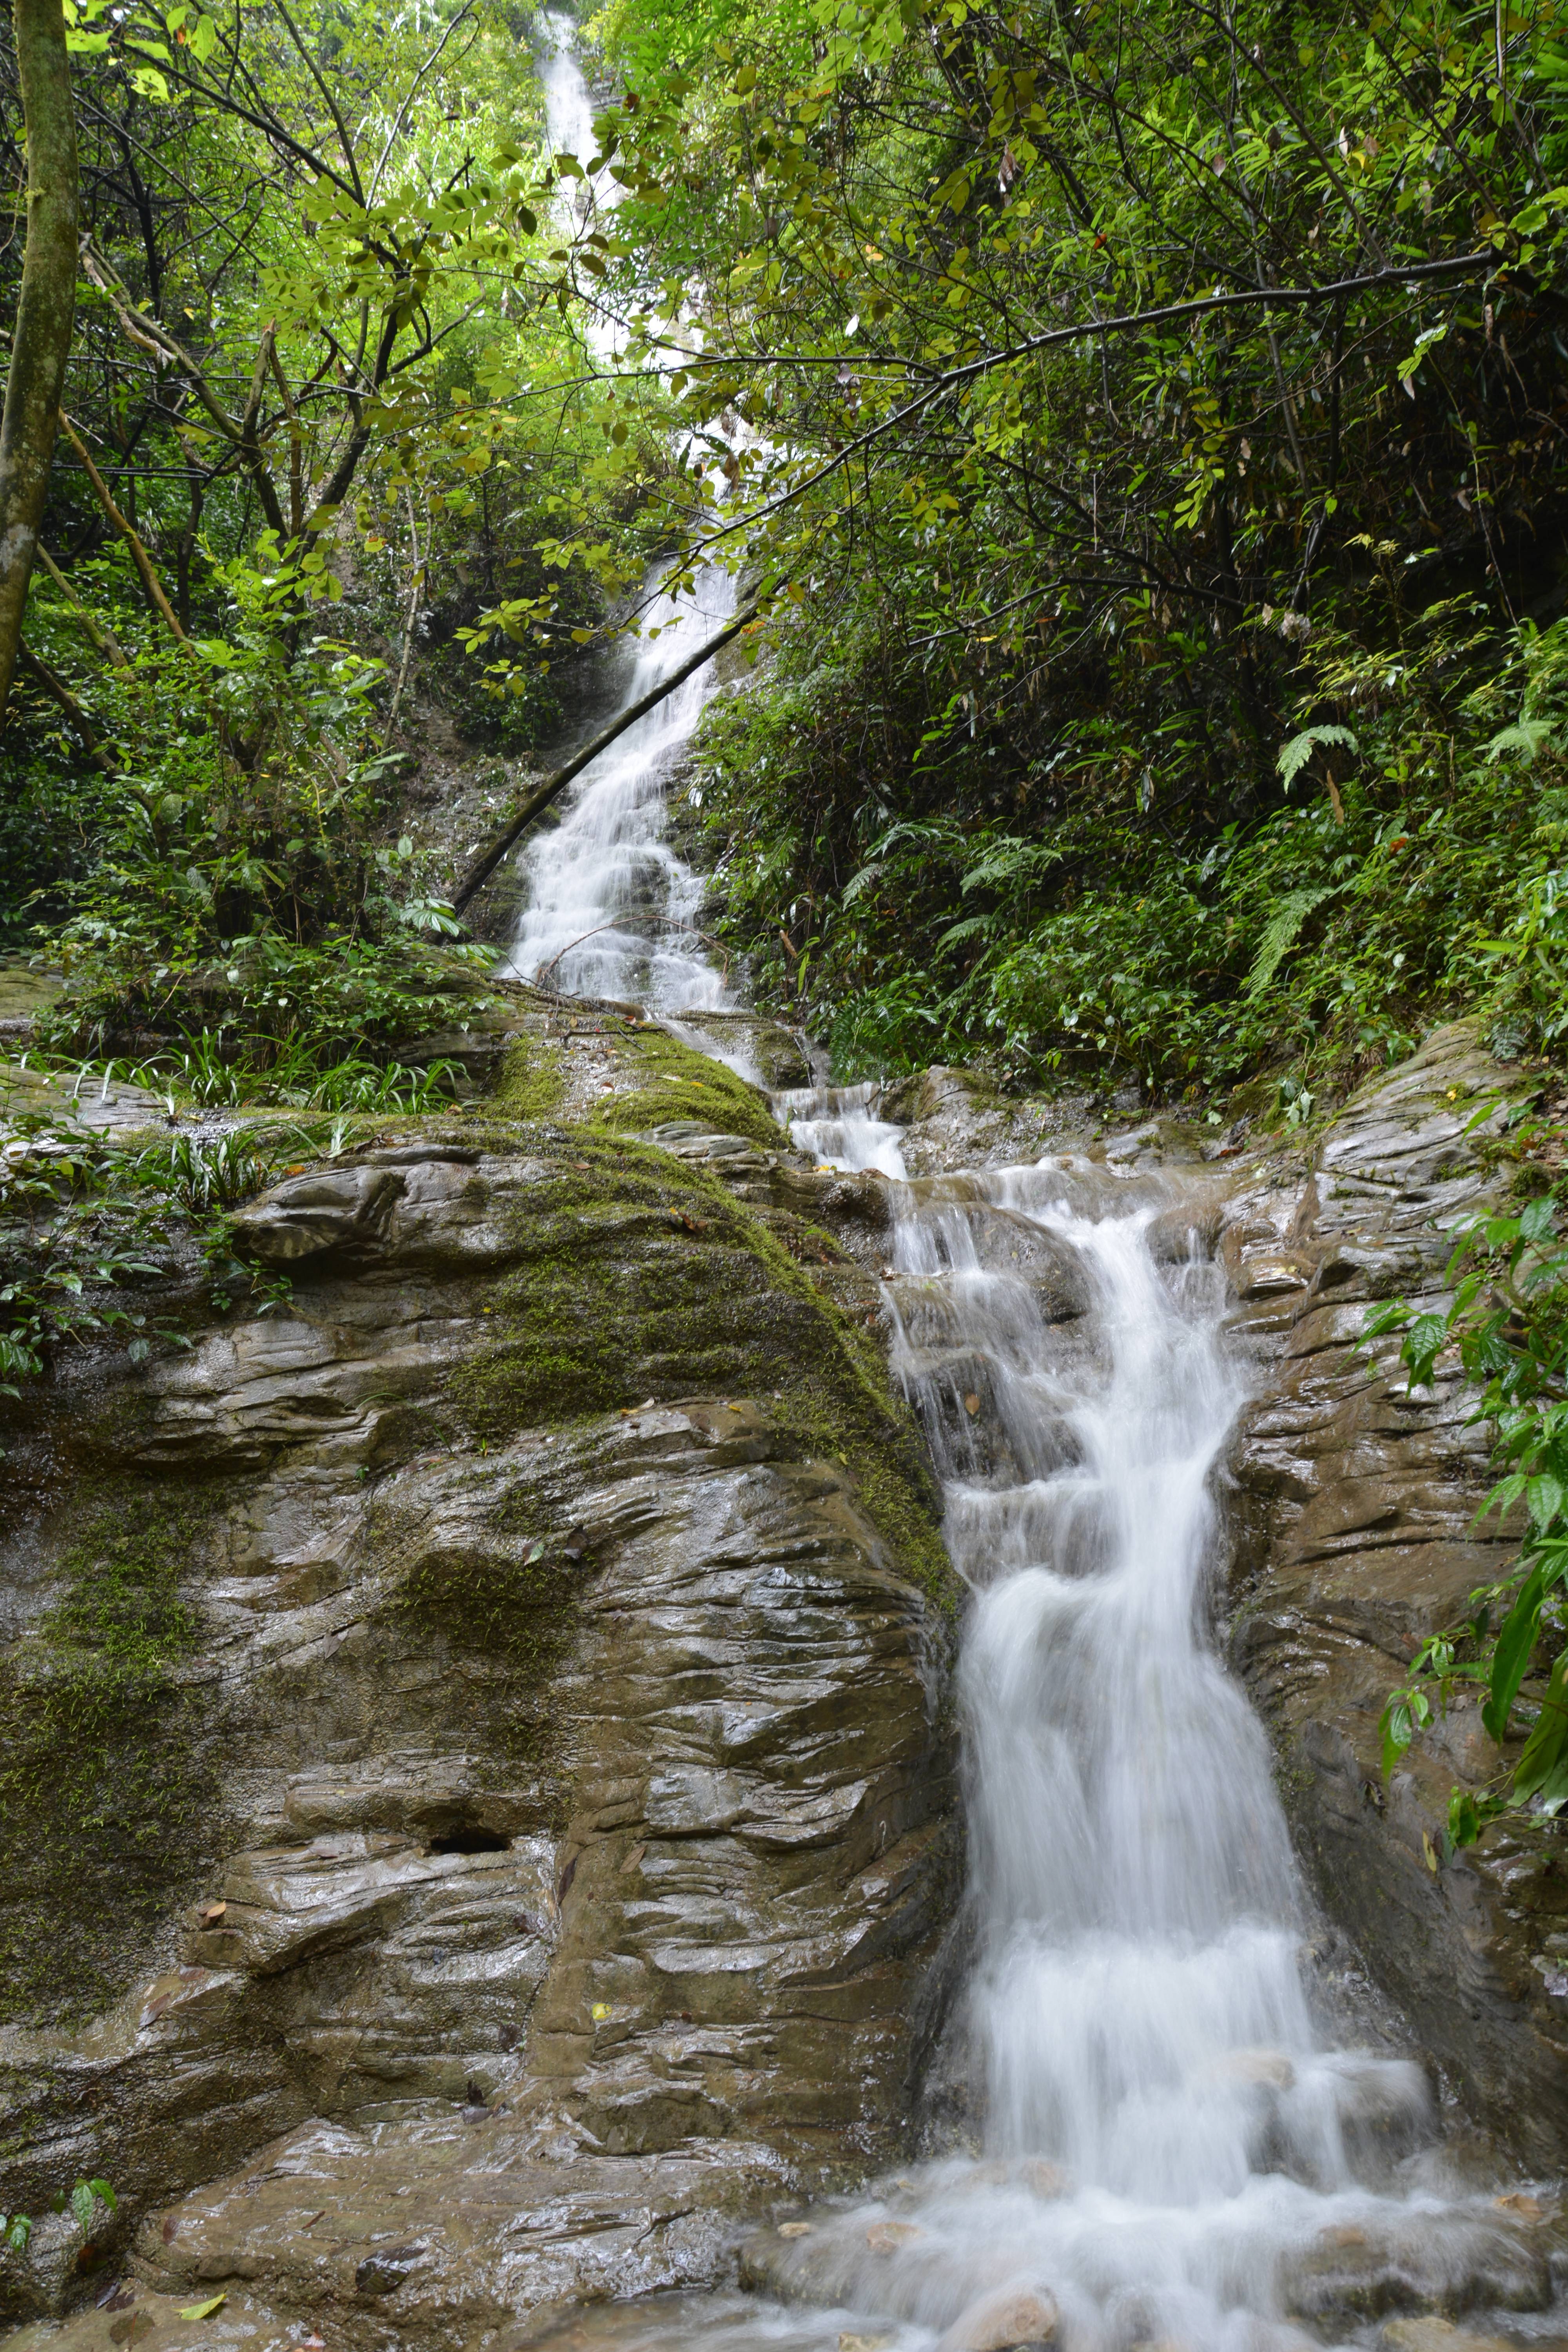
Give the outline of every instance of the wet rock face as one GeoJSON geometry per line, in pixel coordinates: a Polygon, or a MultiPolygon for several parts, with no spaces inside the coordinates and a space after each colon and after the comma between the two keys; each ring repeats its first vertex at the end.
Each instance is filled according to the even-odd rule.
{"type": "MultiPolygon", "coordinates": [[[[39,2209],[79,2171],[115,2180],[149,2280],[260,2280],[286,2311],[325,2293],[352,2315],[425,2326],[435,2305],[489,2325],[554,2298],[710,2276],[736,2210],[900,2142],[925,1971],[957,1895],[948,1678],[954,1600],[918,1436],[886,1386],[876,1345],[830,1303],[834,1285],[864,1279],[820,1231],[821,1288],[785,1244],[799,1218],[753,1216],[710,1171],[613,1135],[489,1123],[419,1134],[289,1178],[244,1212],[242,1247],[293,1284],[280,1313],[212,1330],[188,1355],[61,1389],[30,1434],[5,1559],[11,1633],[0,1667],[29,1727],[30,1786],[9,1788],[0,1936],[11,2021],[0,2030],[4,2208],[39,2209]],[[122,1692],[107,1662],[127,1611],[151,1646],[144,1681],[122,1692]],[[126,1703],[111,1722],[72,1706],[113,1689],[126,1703]]],[[[0,2290],[23,2309],[71,2290],[70,2249],[50,2270],[13,2263],[0,2290]]]]}
{"type": "Polygon", "coordinates": [[[1436,1307],[1451,1244],[1441,1229],[1505,1188],[1487,1107],[1522,1084],[1458,1024],[1350,1102],[1325,1136],[1305,1184],[1289,1168],[1241,1176],[1219,1247],[1236,1297],[1231,1329],[1256,1364],[1256,1394],[1239,1422],[1230,1459],[1234,1530],[1232,1656],[1276,1738],[1294,1834],[1324,1903],[1475,2116],[1532,2164],[1556,2170],[1568,2128],[1568,1856],[1552,1827],[1494,1826],[1473,1850],[1445,1857],[1448,1790],[1489,1778],[1500,1759],[1472,1706],[1461,1705],[1418,1739],[1385,1789],[1377,1726],[1389,1692],[1426,1633],[1464,1619],[1469,1592],[1508,1572],[1520,1541],[1517,1525],[1473,1519],[1490,1482],[1485,1432],[1469,1422],[1476,1399],[1450,1371],[1412,1398],[1392,1341],[1370,1358],[1356,1344],[1374,1302],[1394,1296],[1436,1307]]]}
{"type": "MultiPolygon", "coordinates": [[[[795,1165],[763,1112],[733,1130],[665,1038],[609,1007],[536,1033],[489,1108],[298,1173],[244,1211],[241,1246],[291,1287],[274,1314],[214,1328],[146,1373],[69,1380],[13,1444],[0,1692],[14,1738],[0,1864],[0,2206],[38,2209],[77,2173],[106,2172],[129,2197],[94,2242],[129,2283],[69,2326],[68,2346],[207,2342],[180,2314],[222,2287],[258,2352],[298,2343],[306,2320],[334,2343],[514,2346],[574,2305],[710,2282],[729,2262],[739,2223],[897,2151],[953,1966],[932,1967],[960,1890],[948,1694],[954,1599],[924,1453],[883,1376],[888,1297],[928,1363],[936,1442],[975,1446],[1007,1417],[912,1275],[883,1279],[888,1184],[795,1165]],[[523,1119],[542,1089],[559,1123],[523,1119]]],[[[1073,1146],[1088,1199],[1141,1184],[1163,1264],[1217,1255],[1232,1286],[1231,1337],[1256,1375],[1230,1454],[1232,1654],[1275,1738],[1297,1841],[1324,1902],[1476,2116],[1552,2170],[1568,2125],[1568,1896],[1554,1832],[1494,1829],[1470,1855],[1443,1858],[1447,1790],[1496,1760],[1472,1712],[1433,1728],[1384,1791],[1375,1727],[1388,1688],[1422,1638],[1512,1559],[1516,1531],[1470,1522],[1488,1481],[1484,1437],[1452,1381],[1420,1397],[1355,1346],[1373,1300],[1436,1296],[1448,1247],[1437,1226],[1500,1189],[1483,1104],[1511,1082],[1459,1028],[1349,1104],[1316,1152],[1212,1166],[1180,1121],[1065,1139],[944,1071],[907,1085],[917,1181],[1010,1283],[1016,1313],[1091,1347],[1094,1305],[1074,1254],[943,1170],[1073,1146]]],[[[1412,2307],[1420,2249],[1350,2231],[1307,2247],[1280,2295],[1310,2325],[1341,2330],[1412,2307]]],[[[851,2241],[793,2221],[750,2242],[742,2271],[769,2288],[834,2295],[909,2257],[911,2227],[895,2206],[851,2241]]],[[[1499,2209],[1454,2248],[1452,2302],[1540,2303],[1561,2254],[1499,2209]]],[[[1055,2311],[952,2273],[952,2352],[1054,2342],[1055,2311]]],[[[81,2231],[62,2216],[0,2273],[0,2306],[39,2309],[80,2294],[81,2231]]],[[[1392,2168],[1415,2097],[1356,2126],[1392,2168]]],[[[1264,2053],[1256,2086],[1260,2150],[1284,2084],[1264,2053]]],[[[1047,2166],[1019,2179],[1021,2196],[1058,2197],[1047,2166]]]]}

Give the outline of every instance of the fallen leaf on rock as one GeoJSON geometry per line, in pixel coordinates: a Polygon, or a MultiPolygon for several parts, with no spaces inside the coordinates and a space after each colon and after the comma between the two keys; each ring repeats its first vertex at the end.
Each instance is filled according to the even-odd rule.
{"type": "Polygon", "coordinates": [[[626,1856],[619,1867],[622,1873],[627,1873],[637,1868],[645,1857],[647,1850],[646,1843],[638,1843],[626,1856]]]}
{"type": "Polygon", "coordinates": [[[811,2234],[813,2226],[807,2222],[795,2221],[778,2224],[778,2233],[783,2239],[796,2239],[811,2234]]]}
{"type": "Polygon", "coordinates": [[[226,1910],[226,1902],[217,1901],[204,1907],[201,1916],[203,1927],[209,1927],[225,1916],[226,1910]]]}
{"type": "Polygon", "coordinates": [[[1518,2215],[1523,2219],[1534,2221],[1543,2217],[1544,2208],[1539,2200],[1524,2192],[1517,2191],[1500,2196],[1493,2202],[1500,2209],[1518,2215]]]}
{"type": "Polygon", "coordinates": [[[222,2292],[202,2303],[180,2308],[179,2316],[183,2319],[195,2321],[207,2318],[216,2314],[227,2301],[226,2290],[222,2292]]]}
{"type": "Polygon", "coordinates": [[[123,2347],[134,2346],[155,2330],[156,2322],[150,2312],[142,2310],[128,2313],[112,2323],[109,2331],[110,2342],[123,2347]]]}
{"type": "Polygon", "coordinates": [[[866,2241],[868,2248],[875,2252],[891,2252],[921,2237],[923,2233],[915,2224],[892,2221],[873,2223],[867,2229],[866,2241]]]}
{"type": "Polygon", "coordinates": [[[981,1401],[978,1393],[971,1392],[965,1395],[963,1402],[966,1412],[973,1417],[978,1413],[981,1401]]]}

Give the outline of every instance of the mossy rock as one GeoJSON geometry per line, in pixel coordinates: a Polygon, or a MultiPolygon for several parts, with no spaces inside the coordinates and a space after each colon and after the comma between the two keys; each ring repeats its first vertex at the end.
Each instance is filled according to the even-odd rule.
{"type": "Polygon", "coordinates": [[[962,1590],[937,1534],[940,1497],[910,1413],[891,1391],[880,1349],[831,1304],[761,1221],[707,1174],[645,1145],[581,1129],[541,1131],[533,1146],[552,1169],[547,1187],[515,1209],[510,1238],[519,1261],[485,1293],[483,1337],[447,1381],[446,1402],[458,1431],[482,1444],[502,1441],[526,1426],[564,1423],[657,1399],[663,1403],[700,1397],[767,1399],[808,1451],[841,1461],[854,1472],[870,1514],[897,1553],[897,1564],[952,1613],[962,1590]]]}
{"type": "Polygon", "coordinates": [[[201,1553],[226,1490],[206,1480],[196,1485],[100,1489],[87,1498],[86,1522],[61,1559],[65,1591],[0,1674],[0,1701],[8,1728],[0,1775],[0,1883],[6,1894],[0,1931],[0,2021],[17,2017],[63,2023],[100,2011],[142,1960],[151,1959],[172,1910],[196,1885],[212,1843],[221,1727],[181,1672],[200,1640],[201,1611],[192,1588],[201,1553]]]}
{"type": "Polygon", "coordinates": [[[635,1074],[640,1082],[634,1092],[616,1094],[592,1116],[593,1126],[635,1135],[678,1118],[700,1118],[714,1131],[740,1136],[771,1150],[788,1150],[788,1140],[774,1120],[762,1093],[733,1072],[660,1030],[648,1027],[634,1031],[616,1042],[616,1057],[624,1070],[635,1074]]]}
{"type": "Polygon", "coordinates": [[[496,1082],[487,1097],[488,1111],[502,1118],[531,1119],[548,1118],[560,1108],[567,1090],[559,1050],[536,1039],[516,1036],[506,1052],[496,1082]]]}

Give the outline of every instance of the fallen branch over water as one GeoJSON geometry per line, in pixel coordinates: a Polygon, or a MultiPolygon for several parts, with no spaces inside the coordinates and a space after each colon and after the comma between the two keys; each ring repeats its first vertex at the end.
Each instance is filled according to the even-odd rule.
{"type": "Polygon", "coordinates": [[[483,851],[455,893],[451,905],[459,914],[536,817],[597,756],[758,618],[760,602],[752,602],[695,651],[665,679],[616,717],[532,793],[505,830],[483,851]]]}

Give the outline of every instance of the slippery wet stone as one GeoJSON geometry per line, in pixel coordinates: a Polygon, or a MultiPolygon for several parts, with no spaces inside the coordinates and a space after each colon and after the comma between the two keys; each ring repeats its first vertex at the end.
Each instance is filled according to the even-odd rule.
{"type": "MultiPolygon", "coordinates": [[[[83,1900],[127,1991],[94,2021],[17,2022],[0,2032],[7,2127],[26,2151],[3,2201],[40,2204],[55,2170],[107,2173],[136,2209],[173,2198],[141,2242],[147,2264],[201,2237],[205,2276],[259,2275],[230,2221],[257,2210],[278,2156],[189,2211],[176,2200],[292,2132],[342,2169],[334,2204],[386,2199],[386,2223],[345,2236],[329,2292],[406,2313],[486,2294],[480,2239],[539,2241],[508,2273],[520,2297],[689,2283],[721,2263],[732,2210],[900,2134],[922,1975],[954,1900],[946,1574],[921,1496],[918,1441],[767,1232],[668,1160],[570,1133],[505,1143],[493,1127],[483,1148],[429,1139],[285,1182],[248,1211],[247,1241],[292,1270],[289,1313],[214,1331],[189,1357],[61,1397],[53,1442],[92,1461],[108,1507],[88,1521],[94,1547],[136,1527],[149,1463],[163,1512],[188,1505],[182,1592],[197,1641],[174,1658],[166,1730],[181,1759],[166,1907],[118,1921],[89,1878],[39,1901],[83,1900]],[[397,2200],[398,2186],[486,2162],[479,2141],[511,2150],[473,2239],[397,2200]],[[606,2164],[575,2255],[555,2254],[554,2200],[582,2184],[584,2148],[606,2164]],[[612,1381],[637,1402],[584,1415],[570,1381],[612,1381]],[[583,1313],[611,1295],[601,1358],[583,1313]],[[610,2227],[652,2200],[664,2219],[610,2227]],[[531,1326],[536,1285],[558,1306],[531,1326]],[[883,1501],[868,1504],[852,1450],[883,1501]]],[[[69,1568],[80,1525],[44,1507],[16,1530],[35,1625],[69,1568]]],[[[280,2209],[268,2274],[281,2303],[314,2293],[315,2257],[280,2209]]],[[[70,2281],[11,2284],[58,2301],[70,2281]]]]}
{"type": "Polygon", "coordinates": [[[1027,2291],[1005,2290],[973,2305],[939,2340],[938,2352],[1033,2352],[1056,2341],[1059,2319],[1057,2306],[1049,2295],[1027,2291]]]}
{"type": "Polygon", "coordinates": [[[1462,1704],[1417,1739],[1385,1788],[1376,1726],[1390,1690],[1426,1635],[1464,1618],[1470,1591],[1506,1574],[1519,1546],[1517,1520],[1475,1517],[1491,1481],[1486,1433],[1473,1420],[1477,1400],[1452,1369],[1440,1365],[1432,1389],[1410,1396],[1391,1339],[1369,1355],[1358,1343],[1375,1302],[1398,1294],[1418,1309],[1438,1304],[1451,1242],[1444,1229],[1506,1188],[1508,1165],[1496,1166],[1502,1107],[1528,1081],[1492,1059],[1466,1024],[1436,1032],[1410,1061],[1368,1083],[1334,1119],[1307,1171],[1268,1165],[1238,1175],[1219,1251],[1238,1301],[1231,1328],[1254,1364],[1254,1397],[1242,1412],[1229,1450],[1233,1550],[1230,1652],[1279,1747],[1293,1829],[1324,1904],[1479,2119],[1543,2168],[1556,2168],[1568,2129],[1568,2000],[1552,1993],[1551,1951],[1568,1932],[1568,1884],[1552,1829],[1513,1818],[1463,1853],[1449,1853],[1445,1833],[1449,1789],[1487,1780],[1500,1761],[1473,1706],[1462,1704]]]}

